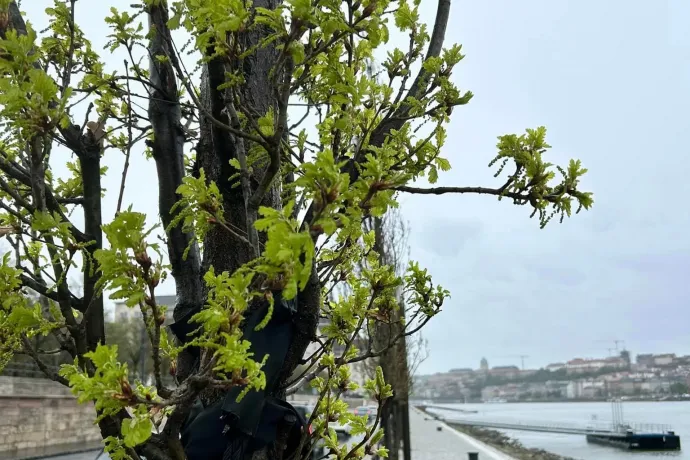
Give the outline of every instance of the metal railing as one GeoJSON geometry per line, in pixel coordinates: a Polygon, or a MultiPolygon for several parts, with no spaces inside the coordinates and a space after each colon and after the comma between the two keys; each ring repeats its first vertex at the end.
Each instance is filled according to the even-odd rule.
{"type": "Polygon", "coordinates": [[[472,419],[453,419],[451,420],[446,420],[447,423],[497,429],[525,431],[542,432],[569,434],[609,434],[613,432],[609,429],[601,428],[588,428],[581,425],[561,423],[537,422],[503,422],[472,419]]]}
{"type": "Polygon", "coordinates": [[[665,424],[636,423],[600,421],[591,421],[587,424],[535,421],[520,421],[508,420],[504,421],[492,420],[483,420],[479,418],[464,418],[459,417],[445,418],[440,414],[436,413],[443,420],[450,424],[456,424],[488,428],[512,430],[573,434],[599,434],[603,435],[632,433],[639,434],[663,434],[673,430],[671,425],[665,424]]]}
{"type": "Polygon", "coordinates": [[[622,432],[631,431],[636,434],[647,433],[667,433],[673,430],[672,426],[668,424],[660,424],[640,423],[632,422],[634,423],[624,422],[613,427],[613,431],[622,432]]]}

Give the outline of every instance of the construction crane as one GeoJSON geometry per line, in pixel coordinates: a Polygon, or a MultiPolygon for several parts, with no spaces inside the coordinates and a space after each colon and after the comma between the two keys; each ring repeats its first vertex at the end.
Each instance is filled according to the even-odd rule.
{"type": "Polygon", "coordinates": [[[616,352],[620,351],[619,344],[623,345],[622,349],[624,350],[625,348],[625,340],[613,339],[611,340],[597,340],[596,343],[614,343],[616,352]]]}

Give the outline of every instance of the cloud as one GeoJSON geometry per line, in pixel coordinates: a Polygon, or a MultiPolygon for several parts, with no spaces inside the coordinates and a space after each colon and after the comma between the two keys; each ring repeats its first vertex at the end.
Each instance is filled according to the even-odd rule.
{"type": "Polygon", "coordinates": [[[428,220],[424,222],[424,226],[419,234],[415,233],[415,242],[422,249],[428,251],[436,256],[443,258],[452,258],[457,257],[466,246],[477,239],[481,235],[482,225],[479,221],[455,221],[451,220],[446,217],[441,217],[428,220]]]}
{"type": "Polygon", "coordinates": [[[667,40],[668,11],[643,1],[577,2],[533,2],[519,5],[507,0],[485,4],[474,3],[464,14],[455,3],[451,12],[454,22],[446,41],[462,43],[467,58],[459,64],[456,78],[462,88],[470,89],[477,95],[470,104],[453,113],[445,152],[455,169],[440,177],[442,185],[501,185],[486,166],[494,152],[495,136],[546,124],[551,148],[545,160],[561,164],[578,157],[589,170],[581,186],[596,193],[594,209],[566,220],[563,225],[553,222],[544,230],[526,216],[529,210],[485,197],[453,196],[415,198],[404,201],[403,211],[412,228],[412,257],[420,260],[453,295],[442,313],[426,329],[432,356],[419,368],[422,372],[477,365],[482,355],[499,364],[507,354],[529,354],[528,365],[537,366],[578,356],[603,356],[608,346],[602,340],[622,339],[635,352],[690,352],[687,336],[690,259],[690,219],[685,198],[690,195],[690,183],[685,176],[690,167],[686,138],[690,123],[684,109],[690,102],[690,66],[677,56],[690,54],[690,35],[674,34],[672,41],[667,40]],[[448,218],[449,208],[460,217],[448,218]],[[643,54],[645,66],[636,65],[643,54]],[[601,12],[592,16],[594,6],[601,12]]]}

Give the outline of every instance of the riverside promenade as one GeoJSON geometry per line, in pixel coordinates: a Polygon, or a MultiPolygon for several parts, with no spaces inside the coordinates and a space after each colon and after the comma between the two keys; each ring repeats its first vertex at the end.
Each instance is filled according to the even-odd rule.
{"type": "MultiPolygon", "coordinates": [[[[442,422],[434,420],[415,408],[410,408],[410,420],[412,455],[412,460],[467,460],[470,453],[478,453],[478,460],[517,460],[463,433],[458,432],[442,422]],[[436,430],[440,425],[441,431],[436,430]]],[[[69,455],[50,457],[50,460],[107,460],[108,456],[97,451],[88,451],[90,452],[77,453],[69,455]]]]}
{"type": "Polygon", "coordinates": [[[410,422],[412,453],[412,460],[467,460],[470,453],[478,453],[478,460],[516,460],[513,458],[463,433],[458,432],[442,422],[434,420],[415,408],[410,408],[410,422]],[[440,425],[441,431],[436,430],[440,425]]]}

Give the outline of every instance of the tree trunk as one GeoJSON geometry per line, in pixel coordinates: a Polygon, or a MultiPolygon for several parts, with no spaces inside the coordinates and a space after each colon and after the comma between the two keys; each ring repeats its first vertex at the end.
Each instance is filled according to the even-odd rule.
{"type": "MultiPolygon", "coordinates": [[[[404,337],[383,353],[377,362],[381,367],[386,381],[391,384],[393,391],[393,396],[386,404],[384,413],[387,431],[384,437],[384,445],[389,451],[389,459],[398,460],[400,447],[403,448],[405,460],[409,460],[411,449],[410,443],[408,403],[409,389],[409,372],[407,358],[407,345],[404,337]]],[[[401,302],[400,308],[393,312],[390,323],[377,323],[370,338],[374,343],[375,348],[380,349],[386,346],[396,336],[401,332],[405,306],[401,294],[397,295],[401,302]]],[[[386,233],[396,231],[385,226],[382,218],[376,218],[374,222],[375,240],[375,248],[379,254],[382,263],[395,265],[401,255],[392,253],[401,249],[392,244],[393,235],[386,233]]]]}
{"type": "MultiPolygon", "coordinates": [[[[273,46],[264,46],[242,61],[229,63],[221,58],[213,59],[202,68],[201,93],[200,101],[207,112],[214,118],[228,125],[233,125],[228,104],[235,103],[231,109],[256,119],[272,109],[277,113],[277,92],[273,82],[278,80],[271,75],[278,53],[273,46]],[[244,74],[245,84],[232,93],[217,88],[226,81],[226,72],[237,67],[244,74]]],[[[234,231],[252,241],[253,224],[258,206],[252,207],[246,189],[235,185],[237,171],[229,162],[234,159],[243,162],[241,155],[246,155],[250,148],[249,141],[238,138],[225,129],[214,124],[211,119],[200,113],[200,139],[197,147],[196,174],[202,167],[207,180],[216,182],[222,196],[225,221],[234,231]]],[[[265,390],[268,396],[283,397],[286,382],[301,359],[315,334],[321,297],[321,288],[315,268],[306,288],[298,293],[297,304],[298,311],[294,323],[294,335],[276,385],[265,390]]],[[[219,226],[215,226],[208,233],[203,242],[203,256],[200,273],[206,273],[212,266],[216,273],[227,272],[232,273],[238,268],[257,257],[256,249],[219,226]]],[[[277,209],[281,208],[281,179],[279,175],[269,187],[259,205],[277,209]]],[[[183,378],[193,372],[195,362],[186,352],[178,361],[178,376],[183,378]]],[[[248,179],[253,190],[263,181],[265,174],[270,174],[266,167],[254,165],[253,172],[248,179]]],[[[213,404],[226,395],[222,390],[205,390],[200,397],[205,405],[213,404]]],[[[241,35],[247,48],[259,42],[263,34],[260,30],[241,35]]],[[[278,459],[282,457],[279,449],[265,449],[255,454],[254,458],[278,459]]],[[[273,9],[281,2],[274,0],[256,0],[252,6],[273,9]]],[[[175,318],[179,319],[191,312],[178,305],[175,310],[175,318]]],[[[208,292],[203,288],[202,299],[208,292]]],[[[200,309],[198,304],[192,311],[200,309]]]]}

